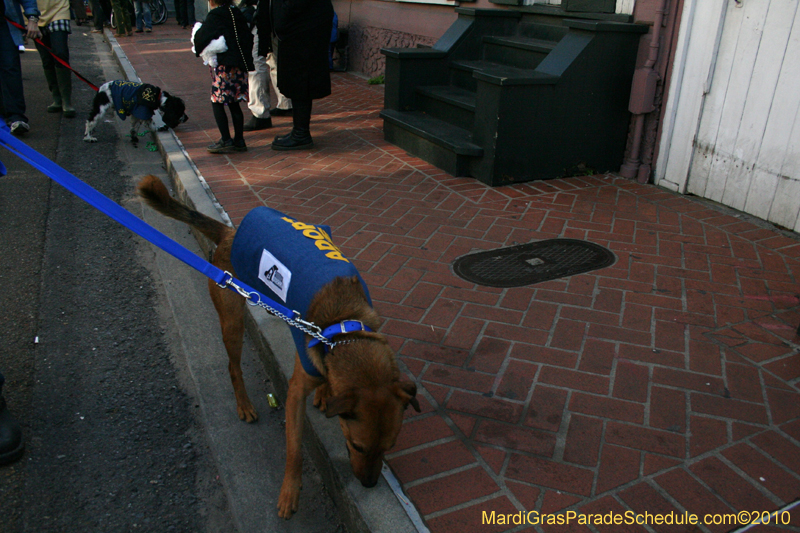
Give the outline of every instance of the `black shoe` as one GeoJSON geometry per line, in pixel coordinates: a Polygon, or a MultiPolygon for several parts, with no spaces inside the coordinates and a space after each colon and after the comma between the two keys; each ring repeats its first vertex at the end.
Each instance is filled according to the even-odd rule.
{"type": "Polygon", "coordinates": [[[235,140],[233,141],[232,150],[234,152],[245,152],[247,151],[247,147],[244,141],[244,140],[239,141],[235,140]]]}
{"type": "Polygon", "coordinates": [[[224,140],[220,139],[220,140],[211,145],[206,148],[209,153],[225,153],[232,152],[233,144],[233,140],[231,139],[224,140]]]}
{"type": "Polygon", "coordinates": [[[5,465],[16,461],[22,457],[24,450],[24,443],[22,439],[22,432],[19,424],[11,415],[7,408],[4,398],[0,395],[0,465],[5,465]]]}
{"type": "Polygon", "coordinates": [[[284,109],[274,108],[270,110],[270,115],[273,116],[291,116],[293,112],[292,113],[292,109],[284,109]]]}
{"type": "Polygon", "coordinates": [[[292,133],[286,136],[276,137],[271,146],[273,150],[284,151],[310,149],[314,147],[313,140],[308,131],[300,132],[293,130],[292,133]]]}
{"type": "Polygon", "coordinates": [[[256,131],[261,130],[268,129],[272,127],[272,123],[271,118],[263,118],[251,117],[249,121],[244,124],[244,131],[256,131]]]}
{"type": "Polygon", "coordinates": [[[136,32],[134,33],[143,33],[143,29],[138,29],[134,31],[136,32]]]}

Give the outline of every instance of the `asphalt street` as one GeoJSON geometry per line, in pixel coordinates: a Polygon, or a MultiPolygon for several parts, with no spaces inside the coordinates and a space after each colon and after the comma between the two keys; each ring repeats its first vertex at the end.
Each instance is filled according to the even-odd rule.
{"type": "MultiPolygon", "coordinates": [[[[27,447],[22,461],[0,469],[0,533],[157,531],[216,532],[300,531],[310,533],[332,533],[345,531],[317,473],[309,466],[304,476],[305,510],[290,521],[278,521],[275,507],[284,461],[283,410],[270,408],[265,395],[273,391],[249,340],[243,357],[247,383],[261,418],[250,426],[238,420],[216,319],[203,278],[112,221],[4,150],[0,152],[10,174],[0,179],[0,369],[7,378],[4,394],[12,412],[23,426],[27,447]]],[[[23,139],[27,144],[199,254],[199,249],[187,229],[142,207],[132,194],[139,177],[150,173],[166,178],[160,153],[147,151],[148,135],[134,148],[124,134],[129,126],[109,115],[97,128],[98,144],[82,143],[84,122],[94,91],[75,78],[73,98],[79,118],[67,119],[44,111],[50,100],[37,52],[30,45],[22,60],[31,132],[23,139]]],[[[96,84],[122,77],[105,43],[87,27],[75,27],[70,42],[71,64],[96,84]]]]}

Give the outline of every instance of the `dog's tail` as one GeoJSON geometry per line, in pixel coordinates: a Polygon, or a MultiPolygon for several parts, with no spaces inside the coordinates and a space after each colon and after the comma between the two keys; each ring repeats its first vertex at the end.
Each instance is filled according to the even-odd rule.
{"type": "Polygon", "coordinates": [[[226,225],[203,214],[181,203],[170,196],[169,192],[158,177],[149,174],[141,180],[137,187],[137,194],[151,207],[162,214],[185,223],[197,229],[204,235],[218,245],[226,235],[233,230],[226,225]]]}

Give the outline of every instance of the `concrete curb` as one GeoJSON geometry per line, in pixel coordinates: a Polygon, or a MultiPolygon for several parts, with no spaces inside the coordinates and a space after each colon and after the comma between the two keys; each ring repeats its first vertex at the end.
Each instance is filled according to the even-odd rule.
{"type": "MultiPolygon", "coordinates": [[[[337,421],[326,417],[312,407],[308,407],[304,443],[340,513],[341,518],[350,533],[384,532],[389,533],[429,533],[417,511],[402,492],[400,485],[389,468],[384,464],[383,471],[384,477],[375,488],[365,489],[352,474],[345,444],[337,421]]],[[[256,346],[259,357],[281,400],[285,400],[290,376],[294,367],[295,349],[288,326],[279,319],[267,314],[262,308],[248,307],[249,312],[246,316],[247,329],[256,346]]],[[[176,194],[180,199],[205,214],[230,225],[231,221],[172,130],[164,132],[153,132],[153,137],[163,157],[176,194]]],[[[141,81],[124,52],[110,31],[106,30],[104,35],[116,60],[127,79],[141,81]]],[[[195,236],[205,254],[211,253],[213,245],[198,232],[195,236]]],[[[302,496],[300,512],[304,509],[302,496]]]]}

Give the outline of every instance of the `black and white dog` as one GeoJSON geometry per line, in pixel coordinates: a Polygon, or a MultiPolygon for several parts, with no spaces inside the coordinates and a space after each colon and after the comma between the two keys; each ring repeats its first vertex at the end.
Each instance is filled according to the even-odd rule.
{"type": "Polygon", "coordinates": [[[108,109],[113,107],[117,116],[123,121],[130,115],[132,120],[131,135],[131,142],[138,143],[138,130],[143,122],[148,122],[152,124],[160,118],[167,127],[173,128],[189,119],[185,113],[185,104],[181,99],[168,93],[153,85],[138,82],[123,80],[108,81],[100,87],[93,101],[92,110],[86,124],[85,135],[83,140],[87,142],[96,142],[93,132],[98,122],[108,109]]]}

